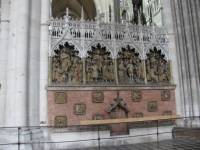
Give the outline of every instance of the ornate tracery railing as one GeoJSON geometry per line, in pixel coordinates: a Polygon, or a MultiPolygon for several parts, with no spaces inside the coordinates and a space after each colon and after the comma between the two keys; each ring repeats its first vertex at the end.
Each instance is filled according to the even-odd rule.
{"type": "Polygon", "coordinates": [[[155,83],[166,82],[170,82],[170,70],[168,42],[167,33],[163,28],[152,26],[133,25],[129,23],[120,24],[114,23],[105,23],[97,21],[74,20],[70,20],[68,15],[64,18],[60,19],[56,18],[51,20],[49,29],[50,33],[51,44],[49,53],[51,60],[51,79],[52,83],[63,83],[68,85],[93,84],[91,83],[100,84],[119,84],[124,83],[129,84],[153,82],[155,83]],[[122,77],[123,73],[125,77],[122,77]]]}

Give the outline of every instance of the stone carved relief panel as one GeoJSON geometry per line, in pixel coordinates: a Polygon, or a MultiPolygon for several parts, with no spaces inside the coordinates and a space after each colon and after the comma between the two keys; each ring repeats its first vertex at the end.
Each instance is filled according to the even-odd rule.
{"type": "Polygon", "coordinates": [[[161,92],[161,100],[164,101],[169,101],[170,99],[170,90],[164,90],[162,91],[161,92]]]}
{"type": "Polygon", "coordinates": [[[54,122],[54,126],[60,128],[67,127],[67,117],[65,116],[56,116],[54,122]]]}
{"type": "Polygon", "coordinates": [[[74,114],[77,115],[85,115],[86,113],[86,105],[83,103],[77,103],[79,104],[75,104],[74,107],[74,114]]]}
{"type": "Polygon", "coordinates": [[[106,50],[106,47],[103,47],[99,44],[95,47],[90,48],[93,50],[87,52],[87,59],[82,59],[78,56],[79,52],[75,50],[74,46],[69,45],[67,42],[63,45],[60,45],[58,49],[54,51],[55,55],[51,59],[52,63],[51,68],[51,80],[53,84],[59,84],[71,86],[72,85],[117,85],[115,84],[123,85],[144,84],[144,81],[154,84],[159,83],[170,83],[171,74],[170,69],[170,62],[165,60],[165,55],[161,54],[161,50],[157,50],[157,48],[151,49],[147,55],[147,59],[142,61],[139,56],[135,49],[130,47],[129,44],[126,48],[122,48],[118,54],[117,61],[111,58],[110,52],[106,50]]]}
{"type": "Polygon", "coordinates": [[[127,104],[124,100],[124,99],[119,96],[119,92],[117,92],[117,98],[114,99],[114,100],[110,105],[107,110],[108,114],[109,112],[110,118],[114,119],[121,118],[127,118],[128,116],[129,110],[127,104]]]}
{"type": "Polygon", "coordinates": [[[144,81],[143,72],[142,62],[140,58],[139,57],[139,53],[135,52],[135,49],[131,49],[130,46],[127,46],[127,48],[122,48],[122,49],[118,54],[118,73],[119,83],[123,84],[140,83],[143,81],[144,81]]]}
{"type": "Polygon", "coordinates": [[[151,49],[149,53],[147,54],[146,65],[146,71],[147,81],[153,83],[165,82],[169,82],[170,80],[170,64],[169,62],[165,60],[165,56],[162,53],[161,55],[161,50],[157,50],[157,48],[153,48],[155,49],[151,49]]]}
{"type": "Polygon", "coordinates": [[[149,112],[157,112],[158,108],[157,101],[150,101],[152,102],[148,102],[147,107],[149,112]]]}
{"type": "Polygon", "coordinates": [[[56,92],[55,95],[55,103],[58,104],[65,104],[67,101],[67,94],[64,92],[56,92]]]}
{"type": "Polygon", "coordinates": [[[142,98],[142,92],[139,90],[133,90],[131,94],[132,100],[134,102],[140,102],[142,98]]]}
{"type": "Polygon", "coordinates": [[[92,92],[92,101],[95,103],[103,103],[104,99],[104,92],[102,91],[96,91],[92,92]]]}
{"type": "Polygon", "coordinates": [[[104,84],[114,83],[115,80],[114,75],[114,66],[112,58],[111,60],[110,52],[107,51],[105,47],[101,47],[100,43],[99,45],[98,43],[97,47],[92,47],[92,50],[90,51],[88,51],[88,56],[86,59],[86,77],[87,83],[104,84]]]}
{"type": "Polygon", "coordinates": [[[55,53],[55,54],[52,58],[52,82],[55,83],[65,83],[69,85],[78,85],[82,83],[82,79],[83,73],[82,69],[83,69],[82,61],[80,57],[78,55],[79,52],[74,49],[74,46],[71,46],[67,43],[64,44],[66,45],[60,45],[58,49],[54,51],[55,53]]]}

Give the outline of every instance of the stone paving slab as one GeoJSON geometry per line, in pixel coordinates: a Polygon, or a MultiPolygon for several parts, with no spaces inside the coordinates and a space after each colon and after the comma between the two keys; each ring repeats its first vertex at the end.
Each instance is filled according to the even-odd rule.
{"type": "MultiPolygon", "coordinates": [[[[196,140],[186,139],[175,139],[173,140],[167,140],[159,142],[145,143],[129,145],[114,146],[102,147],[101,146],[100,150],[200,150],[200,141],[196,140]]],[[[86,149],[72,149],[75,150],[98,150],[98,148],[88,148],[86,149]]]]}

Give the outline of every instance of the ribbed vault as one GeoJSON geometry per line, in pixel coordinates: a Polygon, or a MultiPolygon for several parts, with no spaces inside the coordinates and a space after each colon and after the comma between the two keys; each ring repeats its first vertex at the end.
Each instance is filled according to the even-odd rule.
{"type": "Polygon", "coordinates": [[[74,18],[80,19],[81,17],[81,9],[83,5],[83,7],[85,19],[94,19],[96,15],[96,9],[95,5],[94,0],[52,0],[52,16],[55,17],[62,17],[64,16],[66,12],[66,8],[70,9],[69,10],[69,15],[73,17],[74,18]]]}

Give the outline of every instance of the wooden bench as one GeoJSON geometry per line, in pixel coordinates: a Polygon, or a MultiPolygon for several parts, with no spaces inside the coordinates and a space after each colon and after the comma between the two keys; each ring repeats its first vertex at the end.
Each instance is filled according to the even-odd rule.
{"type": "Polygon", "coordinates": [[[117,119],[113,119],[97,120],[86,120],[80,121],[80,125],[107,125],[112,124],[127,123],[135,123],[139,122],[154,121],[160,121],[169,120],[180,119],[181,117],[177,115],[173,115],[169,116],[152,116],[148,117],[136,118],[129,118],[117,119]]]}

